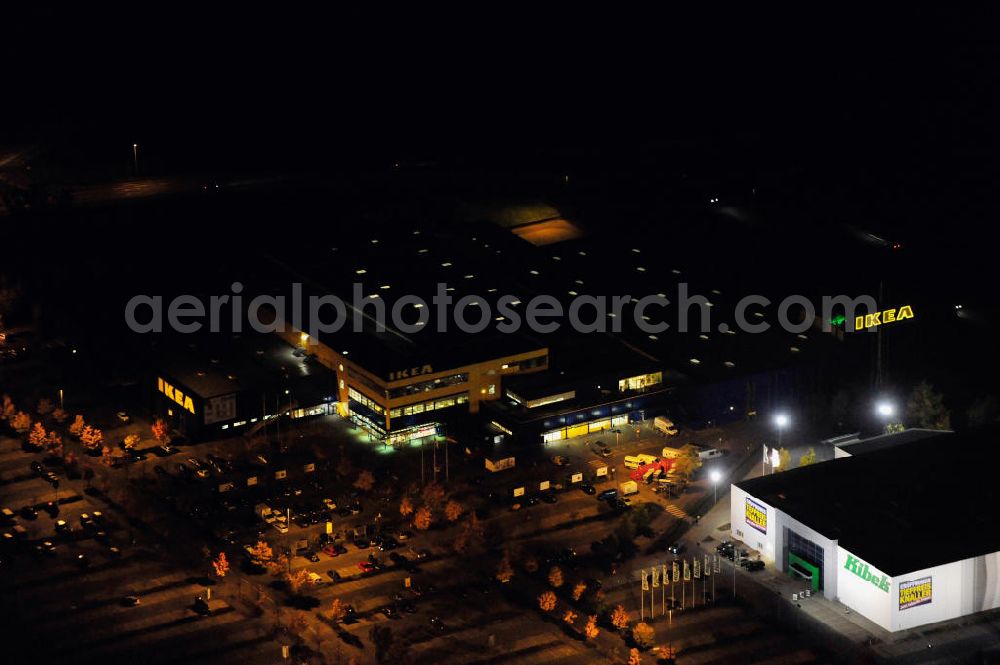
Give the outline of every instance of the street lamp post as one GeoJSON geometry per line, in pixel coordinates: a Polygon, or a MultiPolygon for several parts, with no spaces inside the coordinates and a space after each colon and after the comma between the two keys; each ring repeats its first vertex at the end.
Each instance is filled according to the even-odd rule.
{"type": "Polygon", "coordinates": [[[137,143],[133,143],[133,147],[134,169],[134,175],[138,177],[138,168],[137,147],[138,149],[137,143]]]}
{"type": "Polygon", "coordinates": [[[717,489],[718,483],[721,478],[721,474],[717,470],[713,470],[710,475],[713,484],[714,496],[714,504],[717,503],[717,489]]]}
{"type": "Polygon", "coordinates": [[[876,404],[875,411],[881,422],[883,430],[887,430],[893,417],[896,416],[896,409],[894,403],[887,401],[881,401],[876,404]]]}
{"type": "MultiPolygon", "coordinates": [[[[774,423],[778,432],[778,449],[781,449],[782,445],[782,436],[784,429],[788,426],[790,419],[788,415],[784,413],[778,413],[774,418],[774,423]]],[[[773,463],[772,465],[772,474],[773,472],[773,463]]]]}

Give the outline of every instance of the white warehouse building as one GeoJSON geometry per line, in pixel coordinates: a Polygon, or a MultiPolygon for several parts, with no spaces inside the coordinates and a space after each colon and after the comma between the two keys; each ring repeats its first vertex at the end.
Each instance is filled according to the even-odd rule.
{"type": "Polygon", "coordinates": [[[731,536],[760,552],[762,558],[788,574],[808,580],[814,591],[839,601],[889,631],[903,630],[1000,607],[1000,510],[995,476],[1000,460],[1000,429],[989,428],[960,434],[923,431],[921,435],[902,433],[895,442],[883,436],[869,446],[855,440],[849,454],[827,462],[735,483],[731,493],[731,536]],[[976,461],[972,464],[947,464],[959,459],[976,461]]]}

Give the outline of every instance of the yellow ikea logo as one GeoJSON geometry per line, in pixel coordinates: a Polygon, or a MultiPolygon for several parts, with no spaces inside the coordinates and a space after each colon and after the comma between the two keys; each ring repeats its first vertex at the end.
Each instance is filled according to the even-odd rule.
{"type": "Polygon", "coordinates": [[[181,391],[162,378],[158,378],[158,390],[190,413],[195,414],[194,404],[191,396],[185,394],[181,391]]]}
{"type": "Polygon", "coordinates": [[[855,330],[870,329],[885,324],[914,318],[913,310],[911,306],[903,306],[898,309],[892,309],[856,317],[855,322],[855,330]]]}

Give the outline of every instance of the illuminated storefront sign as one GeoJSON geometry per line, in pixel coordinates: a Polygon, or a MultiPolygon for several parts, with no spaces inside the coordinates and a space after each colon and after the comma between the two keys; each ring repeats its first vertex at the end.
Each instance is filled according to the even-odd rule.
{"type": "Polygon", "coordinates": [[[195,410],[192,398],[184,393],[162,378],[157,379],[158,390],[170,399],[192,414],[194,414],[195,410]]]}
{"type": "Polygon", "coordinates": [[[899,609],[902,610],[925,604],[932,602],[932,577],[927,577],[909,581],[903,581],[899,583],[899,609]]]}
{"type": "Polygon", "coordinates": [[[867,329],[877,327],[886,324],[914,318],[912,307],[907,305],[896,309],[892,309],[856,317],[855,322],[855,330],[867,329]]]}
{"type": "Polygon", "coordinates": [[[767,511],[765,507],[751,499],[747,497],[745,505],[745,517],[746,523],[755,529],[765,534],[767,533],[767,511]]]}
{"type": "Polygon", "coordinates": [[[879,589],[887,593],[889,592],[890,584],[889,578],[883,574],[880,579],[877,574],[872,572],[868,564],[852,555],[848,555],[846,561],[844,568],[866,582],[870,582],[879,589]]]}
{"type": "Polygon", "coordinates": [[[420,366],[389,373],[389,380],[394,381],[433,373],[432,365],[423,365],[420,366]]]}

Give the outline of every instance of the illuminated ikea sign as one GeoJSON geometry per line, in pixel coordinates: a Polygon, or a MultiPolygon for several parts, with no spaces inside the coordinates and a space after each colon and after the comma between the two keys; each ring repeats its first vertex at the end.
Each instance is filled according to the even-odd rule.
{"type": "Polygon", "coordinates": [[[895,309],[891,309],[855,317],[855,330],[869,329],[890,323],[914,318],[912,307],[908,305],[895,309]]]}
{"type": "Polygon", "coordinates": [[[185,394],[180,390],[162,378],[158,378],[158,390],[170,399],[192,414],[195,414],[195,409],[191,396],[185,394]]]}
{"type": "Polygon", "coordinates": [[[432,365],[422,365],[422,366],[390,372],[388,380],[393,381],[410,378],[433,373],[432,365]]]}

